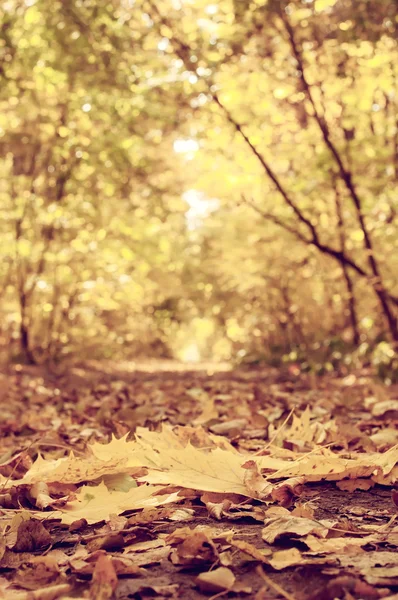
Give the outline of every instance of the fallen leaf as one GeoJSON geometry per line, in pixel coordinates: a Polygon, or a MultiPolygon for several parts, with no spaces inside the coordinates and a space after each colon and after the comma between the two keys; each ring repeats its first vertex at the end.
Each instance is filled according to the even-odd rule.
{"type": "Polygon", "coordinates": [[[184,536],[180,529],[178,536],[172,534],[166,538],[166,542],[174,547],[170,557],[171,563],[178,565],[184,565],[211,564],[217,560],[218,554],[215,544],[204,532],[192,530],[188,530],[184,536]]]}
{"type": "Polygon", "coordinates": [[[17,572],[14,581],[19,587],[30,590],[35,590],[44,586],[53,585],[63,583],[60,570],[56,560],[54,556],[33,556],[29,564],[25,563],[17,572]]]}
{"type": "Polygon", "coordinates": [[[134,488],[127,492],[110,491],[103,482],[97,486],[84,486],[80,488],[74,501],[69,502],[58,512],[54,514],[62,519],[62,523],[71,524],[80,519],[84,518],[89,524],[109,519],[111,514],[117,513],[119,514],[127,510],[135,510],[141,508],[160,505],[181,500],[177,493],[173,493],[168,495],[156,495],[163,487],[158,487],[145,485],[134,488]]]}
{"type": "Polygon", "coordinates": [[[6,539],[4,535],[2,534],[0,534],[0,563],[6,551],[6,539]]]}
{"type": "Polygon", "coordinates": [[[39,589],[32,591],[23,592],[19,592],[11,590],[7,590],[7,596],[3,598],[5,598],[8,600],[55,600],[59,598],[65,598],[65,594],[66,594],[71,590],[71,586],[68,584],[60,584],[39,589]]]}
{"type": "Polygon", "coordinates": [[[47,547],[53,542],[50,534],[40,521],[35,519],[29,519],[31,520],[21,522],[18,528],[16,541],[13,547],[13,552],[30,552],[47,547]]]}
{"type": "Polygon", "coordinates": [[[232,588],[235,582],[235,576],[229,568],[223,567],[218,568],[205,573],[201,573],[196,579],[196,583],[201,591],[213,593],[218,593],[232,588]]]}
{"type": "Polygon", "coordinates": [[[357,478],[355,479],[351,479],[339,481],[336,484],[337,487],[342,490],[352,492],[358,489],[364,490],[368,490],[374,487],[375,483],[368,479],[361,479],[357,478]]]}
{"type": "Polygon", "coordinates": [[[269,560],[269,564],[276,570],[282,570],[288,567],[303,563],[303,558],[301,552],[296,548],[292,548],[288,549],[274,552],[272,556],[269,560]]]}
{"type": "Polygon", "coordinates": [[[252,558],[266,564],[269,562],[267,557],[271,555],[272,551],[268,549],[258,549],[253,545],[243,540],[235,539],[232,537],[228,537],[228,543],[233,547],[238,549],[252,558]]]}
{"type": "Polygon", "coordinates": [[[188,444],[183,450],[175,449],[164,451],[160,454],[151,454],[151,462],[156,462],[157,469],[148,468],[148,474],[139,479],[154,484],[168,484],[205,491],[224,493],[233,493],[251,497],[259,497],[272,489],[272,485],[266,482],[259,473],[254,474],[254,463],[252,468],[245,469],[241,466],[246,462],[245,457],[217,448],[207,453],[188,444]],[[257,478],[254,484],[253,477],[257,478]]]}
{"type": "Polygon", "coordinates": [[[100,554],[96,562],[93,573],[91,586],[90,587],[90,598],[93,600],[108,600],[112,597],[117,585],[118,581],[117,575],[111,559],[107,554],[100,554]]]}
{"type": "Polygon", "coordinates": [[[398,415],[398,400],[384,400],[373,404],[371,411],[373,416],[378,417],[385,415],[388,412],[396,412],[398,415]]]}
{"type": "Polygon", "coordinates": [[[287,517],[279,517],[274,519],[270,519],[262,530],[262,539],[268,543],[272,544],[281,537],[288,536],[294,536],[301,537],[310,534],[314,534],[322,538],[327,536],[329,529],[320,523],[306,518],[289,516],[287,517]]]}
{"type": "Polygon", "coordinates": [[[193,425],[197,426],[198,425],[203,425],[212,420],[218,418],[218,411],[215,406],[214,397],[206,395],[201,401],[201,409],[202,411],[200,415],[193,420],[193,425]]]}

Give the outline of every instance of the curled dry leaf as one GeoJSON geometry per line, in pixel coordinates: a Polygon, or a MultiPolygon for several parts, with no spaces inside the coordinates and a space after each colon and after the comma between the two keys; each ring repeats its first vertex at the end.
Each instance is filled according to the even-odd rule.
{"type": "Polygon", "coordinates": [[[381,429],[375,433],[370,436],[370,438],[375,445],[378,449],[385,450],[397,444],[398,442],[398,428],[387,428],[385,429],[381,429]]]}
{"type": "Polygon", "coordinates": [[[321,523],[305,518],[289,516],[287,517],[280,517],[267,521],[262,531],[262,539],[268,543],[272,544],[281,537],[288,536],[286,537],[293,536],[301,537],[310,534],[323,538],[327,536],[329,529],[321,523]]]}
{"type": "Polygon", "coordinates": [[[216,562],[218,557],[218,551],[213,541],[205,533],[198,531],[193,531],[178,543],[173,542],[173,538],[169,536],[165,542],[175,546],[170,555],[170,559],[173,564],[181,565],[206,564],[210,564],[216,562]]]}
{"type": "Polygon", "coordinates": [[[34,502],[37,507],[41,509],[46,507],[50,505],[53,501],[49,494],[48,485],[44,482],[37,482],[36,484],[32,485],[29,491],[29,495],[34,502]]]}
{"type": "Polygon", "coordinates": [[[313,519],[315,512],[314,508],[308,503],[305,504],[296,506],[292,512],[290,513],[293,515],[297,517],[307,518],[309,519],[313,519]]]}
{"type": "Polygon", "coordinates": [[[364,455],[358,454],[356,458],[344,458],[326,449],[322,449],[318,452],[309,454],[289,463],[285,463],[285,467],[269,475],[269,479],[283,479],[292,477],[303,476],[306,482],[311,481],[337,481],[348,478],[354,479],[368,477],[380,484],[389,485],[395,482],[398,476],[398,470],[394,469],[398,462],[398,445],[383,453],[368,453],[364,455]]]}
{"type": "Polygon", "coordinates": [[[196,583],[201,591],[213,593],[218,593],[232,588],[235,582],[235,576],[229,568],[223,567],[218,568],[205,573],[201,573],[196,579],[196,583]]]}
{"type": "Polygon", "coordinates": [[[274,486],[271,492],[272,499],[279,503],[282,507],[288,507],[292,505],[293,499],[301,494],[303,489],[303,485],[305,482],[305,476],[290,478],[274,486]]]}
{"type": "Polygon", "coordinates": [[[41,549],[49,546],[52,542],[51,535],[40,521],[36,519],[32,519],[21,522],[18,528],[16,541],[12,551],[19,552],[29,552],[41,549]]]}

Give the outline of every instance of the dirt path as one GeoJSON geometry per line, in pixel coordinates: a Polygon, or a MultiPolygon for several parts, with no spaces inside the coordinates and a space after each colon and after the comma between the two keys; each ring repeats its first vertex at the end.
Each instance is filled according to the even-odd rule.
{"type": "MultiPolygon", "coordinates": [[[[397,470],[394,449],[398,441],[398,403],[396,389],[383,387],[364,372],[341,379],[331,376],[318,379],[287,370],[263,369],[231,371],[229,365],[199,365],[192,369],[172,362],[148,362],[144,363],[100,364],[93,362],[56,373],[39,368],[12,367],[0,377],[0,474],[4,477],[1,491],[0,598],[27,600],[33,598],[173,598],[202,599],[206,597],[305,600],[398,598],[398,529],[394,520],[398,511],[391,497],[397,470]],[[82,483],[68,487],[62,480],[41,489],[53,503],[41,504],[35,487],[19,484],[40,452],[48,462],[67,456],[70,449],[83,460],[92,442],[108,443],[112,434],[119,438],[140,428],[159,432],[164,425],[172,425],[177,436],[206,453],[203,440],[236,454],[294,460],[305,461],[314,454],[321,463],[330,451],[340,460],[374,460],[390,451],[388,467],[381,467],[383,486],[372,478],[371,469],[355,475],[336,476],[336,482],[302,476],[276,491],[279,481],[272,479],[273,496],[238,497],[226,489],[224,494],[208,492],[198,481],[197,490],[183,484],[166,488],[182,495],[176,503],[147,510],[119,511],[115,505],[115,516],[96,523],[79,522],[69,525],[53,518],[50,510],[72,501],[82,483]],[[22,532],[21,509],[25,520],[44,528],[45,533],[22,532]],[[201,580],[203,573],[216,573],[214,581],[201,580]],[[228,570],[229,583],[225,583],[220,568],[228,570]],[[27,595],[32,589],[39,595],[27,595]]],[[[253,484],[255,471],[250,471],[253,484]]]]}

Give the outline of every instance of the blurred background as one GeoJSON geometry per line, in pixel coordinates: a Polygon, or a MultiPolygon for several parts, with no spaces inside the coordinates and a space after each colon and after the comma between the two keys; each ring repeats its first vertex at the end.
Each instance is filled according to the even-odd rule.
{"type": "Polygon", "coordinates": [[[176,358],[185,361],[221,360],[282,362],[320,371],[371,361],[387,379],[392,377],[397,329],[398,285],[397,276],[398,88],[398,7],[394,0],[151,0],[4,0],[0,8],[0,361],[58,364],[66,359],[127,359],[142,356],[176,358]]]}

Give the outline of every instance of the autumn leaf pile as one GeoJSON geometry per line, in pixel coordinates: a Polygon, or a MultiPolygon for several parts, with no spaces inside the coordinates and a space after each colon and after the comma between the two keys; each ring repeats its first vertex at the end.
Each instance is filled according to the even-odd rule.
{"type": "Polygon", "coordinates": [[[295,600],[346,598],[398,598],[398,528],[394,489],[398,479],[398,401],[394,388],[385,388],[364,375],[318,379],[267,371],[208,374],[172,372],[94,375],[80,368],[61,378],[49,378],[35,371],[20,370],[3,377],[0,470],[0,596],[11,600],[87,598],[199,598],[223,595],[261,599],[284,597],[295,600]]]}

